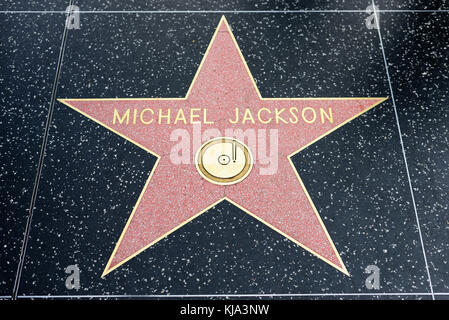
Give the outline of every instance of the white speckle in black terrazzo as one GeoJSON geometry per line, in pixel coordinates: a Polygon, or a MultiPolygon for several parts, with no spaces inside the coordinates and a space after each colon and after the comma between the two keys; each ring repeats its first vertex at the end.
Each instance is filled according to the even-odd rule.
{"type": "Polygon", "coordinates": [[[433,285],[436,292],[448,292],[449,288],[449,153],[449,76],[447,72],[449,68],[449,22],[447,14],[404,14],[398,15],[384,14],[383,34],[398,111],[413,188],[433,285]]]}
{"type": "Polygon", "coordinates": [[[71,1],[67,0],[3,0],[0,4],[0,11],[64,11],[71,1]]]}
{"type": "Polygon", "coordinates": [[[0,261],[0,295],[11,294],[15,275],[20,254],[28,211],[32,193],[48,109],[50,105],[52,87],[56,71],[61,39],[64,28],[64,17],[59,14],[13,14],[1,16],[0,55],[0,101],[2,111],[0,117],[1,138],[0,143],[0,236],[1,240],[0,261]]]}
{"type": "MultiPolygon", "coordinates": [[[[207,1],[201,0],[179,1],[173,0],[165,1],[143,0],[130,0],[126,1],[118,0],[76,0],[76,4],[83,10],[156,10],[160,11],[169,10],[217,10],[240,11],[248,10],[255,11],[273,10],[277,11],[290,10],[363,10],[373,2],[369,0],[354,0],[350,1],[342,0],[321,0],[315,1],[293,0],[270,0],[254,1],[242,0],[220,1],[207,1]]],[[[412,9],[449,9],[448,4],[435,0],[378,0],[374,2],[382,9],[392,9],[397,10],[412,9]]]]}

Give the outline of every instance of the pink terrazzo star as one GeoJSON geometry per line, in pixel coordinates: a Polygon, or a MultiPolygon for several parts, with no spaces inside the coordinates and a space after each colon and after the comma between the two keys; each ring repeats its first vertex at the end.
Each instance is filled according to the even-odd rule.
{"type": "MultiPolygon", "coordinates": [[[[326,135],[357,116],[385,100],[385,98],[296,98],[288,99],[262,98],[254,82],[224,16],[220,22],[196,75],[185,98],[111,99],[59,99],[65,104],[158,157],[157,162],[116,245],[102,276],[110,272],[221,201],[227,200],[342,272],[348,273],[305,187],[290,160],[290,156],[326,135]],[[163,121],[159,125],[157,117],[158,109],[174,111],[184,109],[187,119],[192,108],[207,109],[207,121],[214,124],[202,124],[203,129],[216,128],[222,132],[229,128],[278,129],[279,139],[279,155],[277,172],[271,175],[260,175],[260,165],[256,160],[250,174],[242,182],[227,186],[216,185],[203,179],[197,171],[194,163],[177,165],[172,163],[169,153],[175,143],[169,139],[174,129],[185,129],[192,137],[194,129],[191,123],[173,123],[174,113],[170,125],[163,121]],[[332,122],[316,120],[313,124],[301,120],[294,124],[274,121],[275,110],[287,109],[296,107],[300,115],[303,108],[333,110],[332,122]],[[269,109],[274,120],[269,123],[252,122],[232,124],[227,120],[235,119],[235,107],[243,109],[249,108],[254,116],[262,108],[269,109]],[[122,116],[131,109],[128,123],[113,120],[115,111],[122,116]],[[154,121],[150,124],[143,124],[139,116],[141,111],[149,108],[155,113],[145,112],[143,118],[144,122],[154,121]],[[133,118],[133,110],[137,110],[135,124],[133,118]]],[[[265,121],[270,113],[264,112],[265,121]]],[[[192,150],[193,155],[198,150],[192,150]]]]}

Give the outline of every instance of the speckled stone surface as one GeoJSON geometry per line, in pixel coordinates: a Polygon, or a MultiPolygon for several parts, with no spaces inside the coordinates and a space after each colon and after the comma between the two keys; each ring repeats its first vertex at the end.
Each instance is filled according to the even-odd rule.
{"type": "MultiPolygon", "coordinates": [[[[101,0],[76,0],[77,5],[84,10],[233,10],[304,10],[365,10],[373,1],[357,0],[348,1],[342,0],[320,0],[316,1],[292,0],[288,1],[282,0],[274,0],[252,1],[242,0],[220,1],[206,1],[202,0],[186,1],[178,1],[174,0],[168,1],[136,0],[127,1],[113,0],[99,1],[101,0]]],[[[446,9],[449,7],[447,3],[436,0],[424,1],[426,0],[395,0],[391,1],[385,0],[375,2],[382,9],[446,9]]]]}
{"type": "MultiPolygon", "coordinates": [[[[344,275],[226,201],[214,207],[105,277],[99,277],[157,158],[60,103],[56,103],[19,295],[64,295],[269,294],[342,294],[367,293],[373,296],[333,296],[340,299],[429,299],[430,289],[392,103],[390,99],[294,156],[293,161],[351,275],[344,275]],[[66,289],[64,268],[76,264],[80,267],[80,290],[66,289]],[[380,267],[380,290],[371,290],[365,287],[365,269],[369,264],[380,267]],[[389,293],[393,295],[379,296],[375,293],[389,293]]],[[[368,30],[364,25],[365,13],[261,14],[241,13],[226,15],[262,95],[270,97],[366,97],[389,96],[390,92],[377,30],[368,30]]],[[[189,14],[157,15],[149,14],[91,14],[83,16],[80,30],[69,31],[57,98],[146,97],[184,97],[221,14],[189,14]]],[[[435,292],[447,291],[447,161],[447,80],[442,71],[448,55],[443,40],[447,30],[446,14],[414,14],[393,13],[381,15],[382,31],[393,84],[425,245],[435,292]],[[418,63],[427,52],[430,68],[420,67],[418,63]]],[[[31,182],[35,168],[25,167],[22,174],[31,182]]],[[[99,7],[91,1],[91,8],[122,9],[109,3],[99,7]]],[[[416,3],[400,7],[424,8],[416,3]]],[[[326,299],[330,296],[314,296],[309,299],[326,299]]],[[[36,157],[40,145],[35,136],[36,157]]],[[[53,62],[57,63],[57,50],[53,62]]]]}
{"type": "Polygon", "coordinates": [[[0,11],[64,11],[71,1],[67,0],[3,0],[0,5],[0,11]]]}
{"type": "Polygon", "coordinates": [[[1,240],[0,261],[0,295],[11,294],[21,248],[27,215],[31,197],[48,108],[50,104],[51,92],[56,69],[62,34],[64,27],[64,21],[59,14],[32,15],[28,14],[2,16],[0,22],[2,31],[0,41],[0,101],[1,105],[0,126],[1,137],[0,148],[1,169],[0,176],[0,234],[1,240]]]}
{"type": "Polygon", "coordinates": [[[442,292],[449,292],[449,141],[449,76],[447,72],[449,65],[449,22],[445,14],[404,14],[398,15],[384,14],[384,38],[387,56],[391,65],[390,70],[395,93],[406,153],[408,160],[417,209],[420,219],[434,290],[442,292]]]}

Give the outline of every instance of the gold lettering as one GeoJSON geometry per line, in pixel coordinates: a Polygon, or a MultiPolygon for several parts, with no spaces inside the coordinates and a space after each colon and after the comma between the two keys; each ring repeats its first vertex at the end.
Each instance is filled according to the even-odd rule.
{"type": "Polygon", "coordinates": [[[267,108],[264,107],[260,109],[259,110],[257,114],[257,115],[259,122],[264,123],[262,124],[267,124],[271,122],[272,118],[270,116],[267,120],[263,120],[261,116],[262,111],[266,111],[269,114],[271,114],[271,111],[267,108]]]}
{"type": "Polygon", "coordinates": [[[245,108],[244,116],[243,116],[242,120],[242,124],[245,124],[247,120],[251,121],[254,125],[255,122],[250,110],[251,109],[245,108]]]}
{"type": "Polygon", "coordinates": [[[114,107],[113,124],[117,123],[116,122],[116,118],[121,125],[125,120],[126,118],[126,124],[130,123],[129,122],[130,109],[127,109],[122,118],[120,118],[118,111],[114,107]]]}
{"type": "Polygon", "coordinates": [[[152,115],[154,115],[154,111],[152,109],[148,108],[147,108],[143,110],[142,111],[140,114],[140,120],[142,123],[148,125],[146,124],[150,124],[152,123],[154,119],[150,119],[149,121],[145,121],[144,118],[145,111],[146,112],[150,111],[152,115]]]}
{"type": "Polygon", "coordinates": [[[191,108],[190,111],[190,123],[193,124],[197,124],[201,122],[193,119],[195,119],[201,117],[199,116],[201,115],[197,114],[194,113],[201,110],[198,108],[191,108]]]}
{"type": "Polygon", "coordinates": [[[171,109],[167,109],[167,114],[164,115],[162,112],[164,111],[161,109],[159,109],[158,119],[158,123],[161,124],[162,122],[162,118],[165,118],[168,125],[169,123],[170,125],[170,119],[171,109]]]}
{"type": "Polygon", "coordinates": [[[204,124],[212,124],[215,122],[213,121],[208,121],[207,118],[207,109],[203,109],[203,117],[204,121],[203,119],[204,124]]]}
{"type": "Polygon", "coordinates": [[[237,108],[235,108],[235,118],[234,122],[232,119],[229,119],[229,122],[233,124],[236,124],[239,120],[239,109],[237,108]]]}
{"type": "Polygon", "coordinates": [[[174,121],[174,124],[177,124],[178,121],[183,121],[185,125],[186,123],[187,125],[187,122],[183,109],[179,109],[177,113],[176,117],[174,121]]]}
{"type": "Polygon", "coordinates": [[[299,110],[295,107],[291,107],[289,110],[290,114],[293,116],[293,120],[291,117],[289,119],[290,123],[294,124],[298,123],[298,118],[296,114],[298,111],[299,110]],[[295,111],[296,111],[296,113],[292,112],[295,111]]]}
{"type": "Polygon", "coordinates": [[[302,117],[305,122],[310,123],[314,123],[316,119],[316,113],[314,109],[310,107],[307,107],[302,110],[302,117]],[[305,114],[307,110],[309,110],[311,111],[313,116],[311,120],[306,118],[305,114]]]}
{"type": "Polygon", "coordinates": [[[285,108],[283,108],[280,110],[279,111],[276,107],[275,111],[276,123],[278,124],[280,119],[283,123],[287,124],[288,122],[280,116],[285,110],[285,108]]]}
{"type": "Polygon", "coordinates": [[[133,124],[136,124],[137,111],[136,107],[133,112],[133,124]]]}
{"type": "Polygon", "coordinates": [[[333,123],[333,118],[332,109],[330,108],[328,108],[329,114],[326,113],[324,109],[320,108],[321,121],[324,125],[324,115],[327,118],[330,123],[333,123]]]}

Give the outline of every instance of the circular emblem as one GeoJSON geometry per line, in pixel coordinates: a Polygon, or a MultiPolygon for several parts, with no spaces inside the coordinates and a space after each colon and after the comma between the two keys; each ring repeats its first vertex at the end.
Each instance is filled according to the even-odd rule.
{"type": "Polygon", "coordinates": [[[253,163],[252,155],[248,147],[241,142],[233,138],[223,137],[212,139],[203,144],[196,154],[196,167],[201,176],[210,182],[221,185],[228,185],[237,183],[243,180],[251,171],[253,163]]]}

